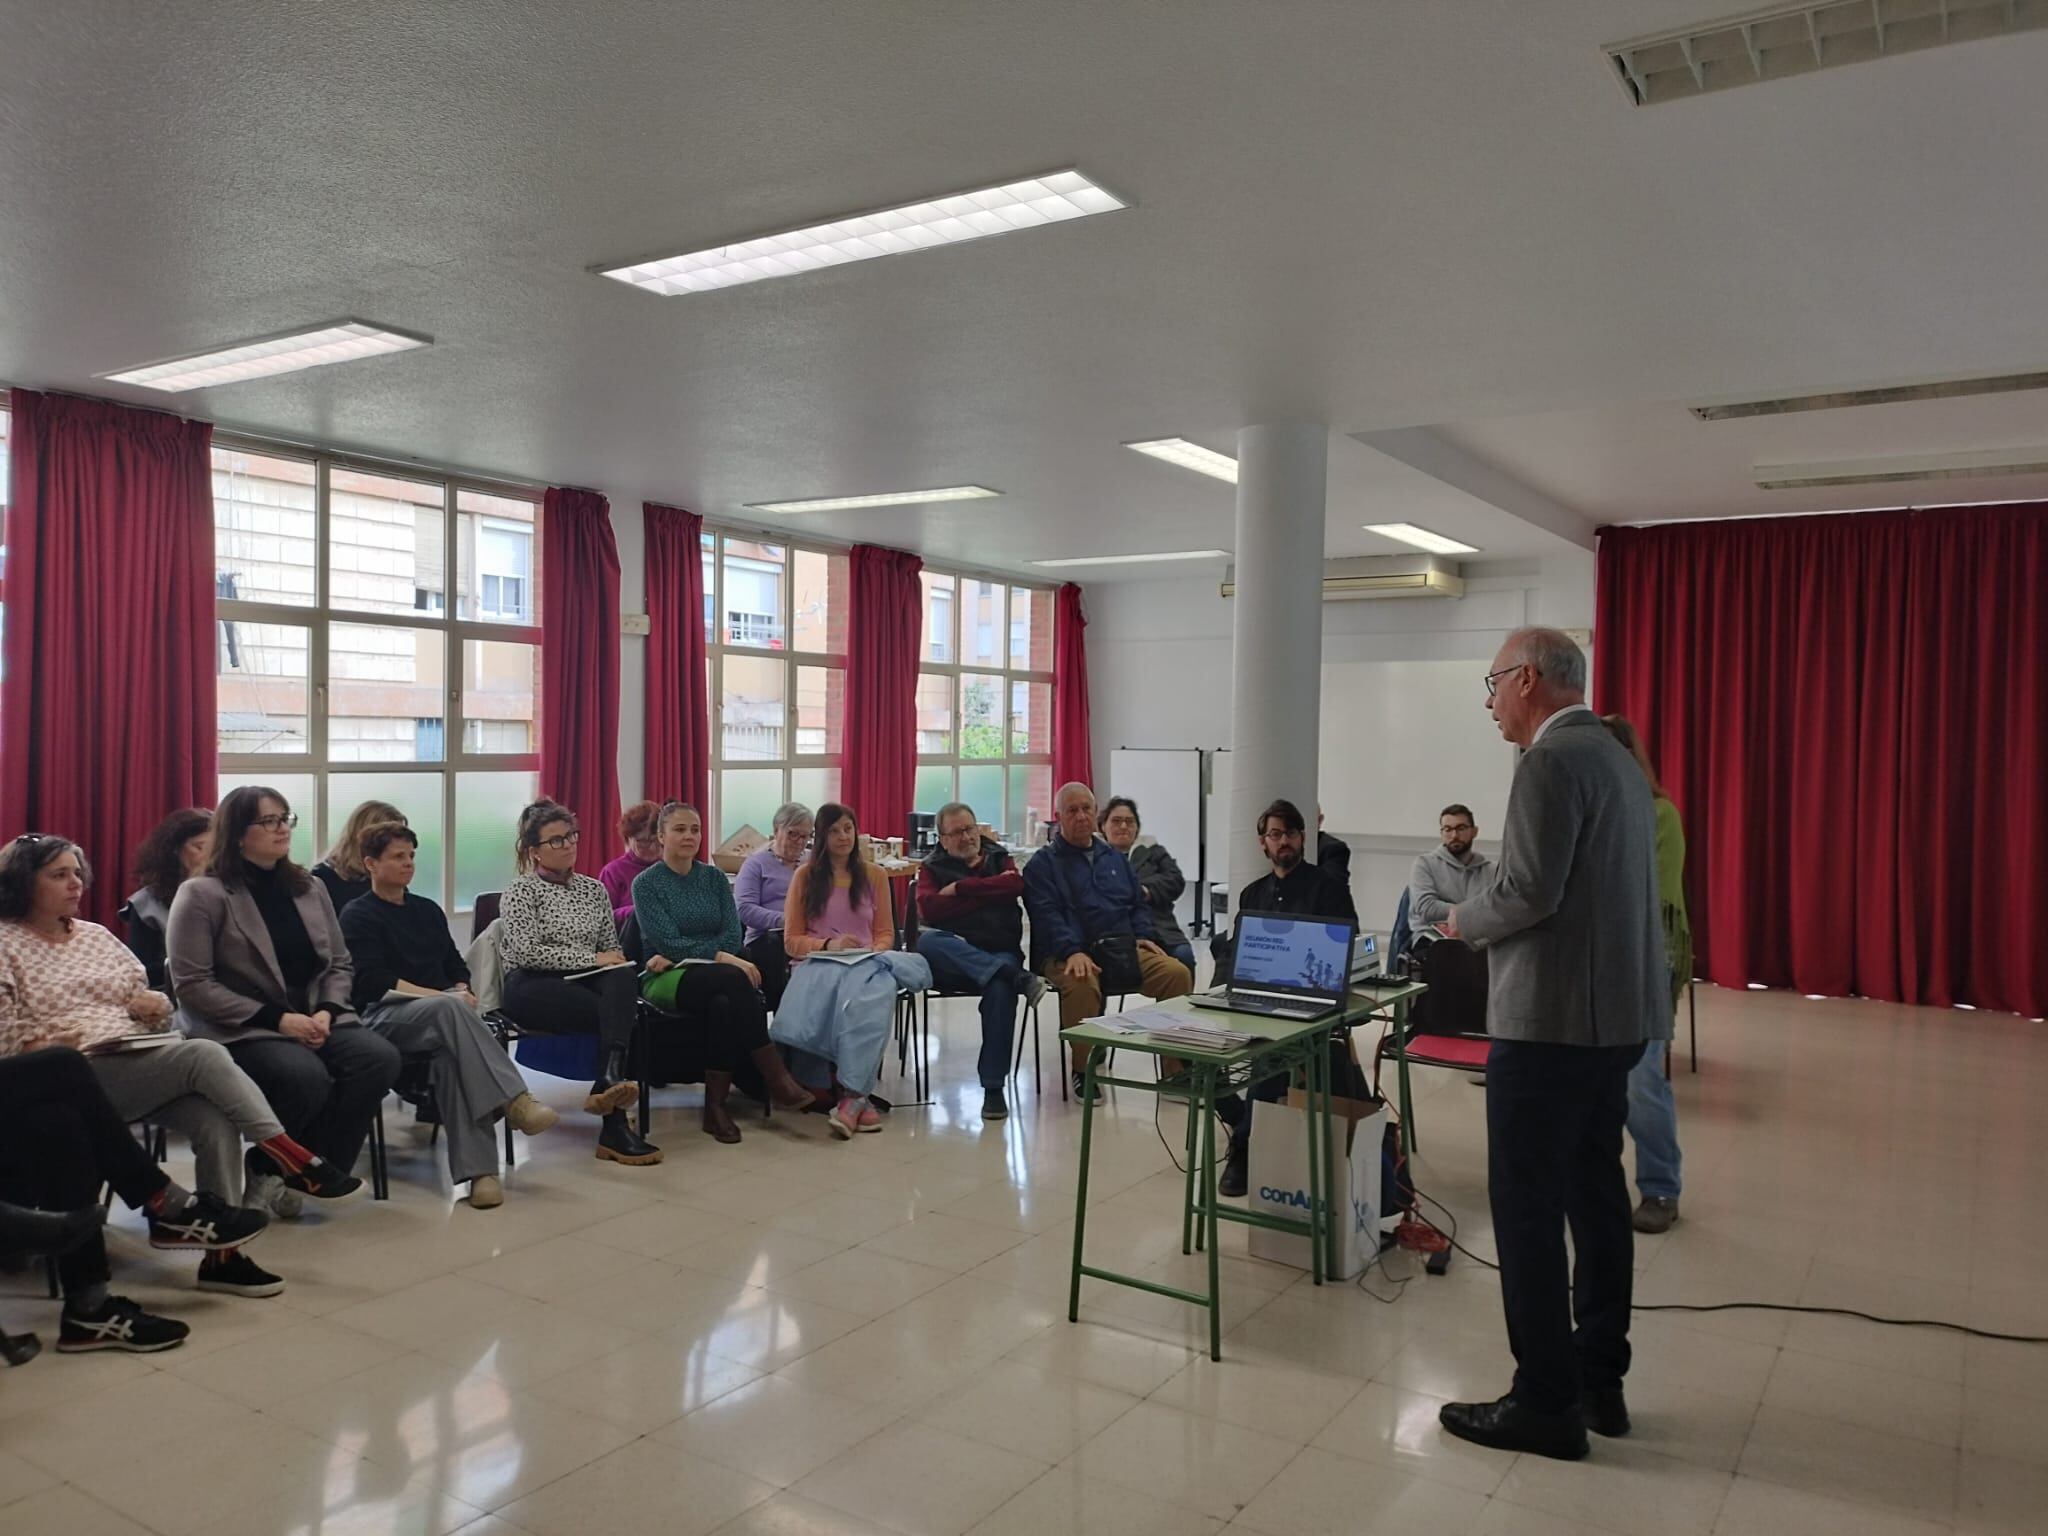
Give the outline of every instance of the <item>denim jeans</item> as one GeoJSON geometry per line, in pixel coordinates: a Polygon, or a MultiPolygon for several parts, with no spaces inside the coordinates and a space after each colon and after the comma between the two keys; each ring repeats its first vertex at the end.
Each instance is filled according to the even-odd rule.
{"type": "Polygon", "coordinates": [[[1677,1200],[1681,1190],[1681,1153],[1678,1141],[1674,1098],[1664,1068],[1669,1046],[1667,1040],[1647,1043],[1640,1061],[1629,1073],[1627,1128],[1636,1148],[1636,1183],[1643,1198],[1677,1200]]]}
{"type": "Polygon", "coordinates": [[[917,950],[931,965],[935,984],[939,989],[978,992],[983,1041],[977,1064],[978,1078],[984,1090],[1001,1089],[1009,1072],[1019,995],[1027,977],[1021,952],[1000,953],[983,950],[949,931],[925,927],[918,933],[917,950]]]}

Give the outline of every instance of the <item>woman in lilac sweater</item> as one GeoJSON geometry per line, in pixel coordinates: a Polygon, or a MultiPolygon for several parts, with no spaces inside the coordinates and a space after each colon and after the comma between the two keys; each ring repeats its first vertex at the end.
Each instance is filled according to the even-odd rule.
{"type": "Polygon", "coordinates": [[[760,971],[761,987],[771,1012],[779,1007],[789,978],[789,959],[784,947],[783,930],[787,894],[812,833],[813,817],[809,807],[790,801],[777,810],[773,818],[771,842],[748,857],[738,874],[734,893],[740,918],[745,927],[743,955],[760,971]]]}

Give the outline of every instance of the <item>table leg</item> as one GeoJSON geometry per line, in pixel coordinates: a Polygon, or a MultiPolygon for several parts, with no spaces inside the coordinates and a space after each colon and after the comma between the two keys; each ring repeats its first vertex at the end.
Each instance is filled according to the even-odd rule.
{"type": "Polygon", "coordinates": [[[1096,1075],[1096,1055],[1091,1049],[1086,1062],[1082,1094],[1083,1125],[1080,1150],[1080,1163],[1077,1187],[1075,1229],[1070,1290],[1069,1321],[1077,1323],[1085,1224],[1093,1111],[1097,1094],[1096,1075]]]}
{"type": "Polygon", "coordinates": [[[1411,1156],[1417,1151],[1412,1110],[1412,1099],[1407,1051],[1408,1035],[1407,1027],[1408,1003],[1406,998],[1393,1003],[1395,1033],[1400,1047],[1398,1055],[1398,1083],[1400,1103],[1401,1134],[1405,1154],[1411,1156]]]}
{"type": "Polygon", "coordinates": [[[1320,1287],[1324,1279],[1323,1248],[1318,1213],[1324,1209],[1324,1153],[1327,1142],[1327,1129],[1321,1124],[1317,1088],[1317,1072],[1315,1060],[1311,1055],[1305,1066],[1305,1117],[1309,1137],[1308,1158],[1309,1209],[1308,1214],[1312,1283],[1320,1287]]]}
{"type": "Polygon", "coordinates": [[[1215,1147],[1215,1117],[1213,1109],[1216,1070],[1208,1068],[1201,1073],[1201,1087],[1196,1099],[1197,1106],[1210,1111],[1202,1115],[1203,1165],[1202,1191],[1208,1268],[1210,1358],[1220,1362],[1220,1268],[1217,1237],[1217,1177],[1215,1147]]]}
{"type": "Polygon", "coordinates": [[[1351,1218],[1348,1177],[1339,1180],[1335,1147],[1334,1080],[1330,1063],[1330,1038],[1319,1045],[1317,1057],[1321,1076],[1321,1092],[1325,1131],[1324,1144],[1325,1239],[1326,1243],[1325,1274],[1332,1282],[1340,1278],[1338,1233],[1340,1222],[1348,1222],[1351,1218]]]}
{"type": "Polygon", "coordinates": [[[1188,1116],[1185,1139],[1185,1152],[1186,1184],[1183,1217],[1183,1254],[1194,1252],[1199,1239],[1196,1223],[1196,1169],[1199,1147],[1199,1130],[1196,1108],[1191,1094],[1187,1109],[1188,1116]]]}

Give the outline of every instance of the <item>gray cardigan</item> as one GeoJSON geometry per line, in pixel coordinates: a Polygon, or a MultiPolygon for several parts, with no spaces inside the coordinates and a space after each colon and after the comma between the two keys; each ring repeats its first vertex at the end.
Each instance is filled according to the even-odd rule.
{"type": "Polygon", "coordinates": [[[296,1013],[328,1009],[337,1028],[358,1023],[351,1000],[353,966],[332,901],[319,881],[309,880],[294,902],[324,969],[309,988],[310,996],[292,997],[286,985],[263,917],[247,889],[230,890],[216,877],[202,876],[183,882],[172,904],[167,933],[169,967],[178,1005],[180,1027],[188,1037],[231,1043],[270,1031],[250,1028],[249,1022],[267,1002],[296,1013]]]}
{"type": "Polygon", "coordinates": [[[1520,761],[1513,781],[1495,880],[1457,908],[1458,933],[1468,942],[1489,947],[1489,1033],[1500,1039],[1584,1046],[1623,1046],[1669,1036],[1671,1013],[1655,851],[1655,813],[1649,784],[1634,760],[1589,710],[1554,719],[1520,761]]]}

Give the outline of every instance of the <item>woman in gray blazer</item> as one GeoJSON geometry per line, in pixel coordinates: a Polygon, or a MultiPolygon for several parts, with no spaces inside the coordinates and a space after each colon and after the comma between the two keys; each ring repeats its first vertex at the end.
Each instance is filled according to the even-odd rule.
{"type": "Polygon", "coordinates": [[[401,1055],[389,1041],[362,1026],[350,999],[354,971],[335,911],[324,889],[288,859],[295,818],[283,796],[270,787],[250,786],[231,791],[215,812],[206,872],[178,887],[166,932],[169,967],[185,1034],[223,1043],[246,1074],[256,1081],[289,1134],[331,1166],[329,1178],[303,1172],[283,1179],[251,1160],[248,1202],[273,1204],[280,1189],[333,1199],[361,1187],[352,1171],[377,1107],[398,1076],[401,1055]]]}

